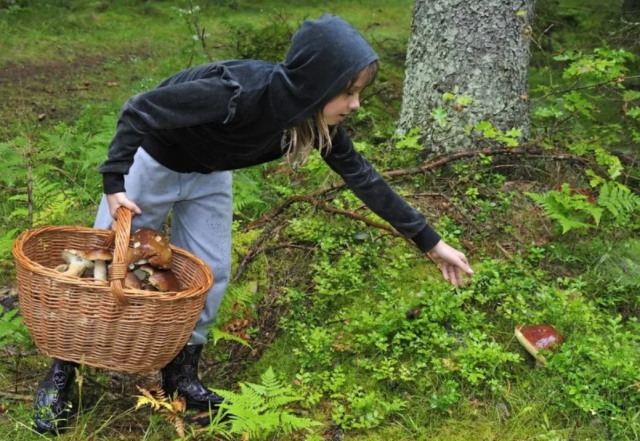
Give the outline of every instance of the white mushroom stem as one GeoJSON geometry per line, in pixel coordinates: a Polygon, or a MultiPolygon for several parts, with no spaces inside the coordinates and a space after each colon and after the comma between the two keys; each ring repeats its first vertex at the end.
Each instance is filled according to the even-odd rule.
{"type": "Polygon", "coordinates": [[[79,277],[84,271],[87,267],[86,260],[76,256],[75,256],[70,260],[68,270],[61,274],[68,276],[72,276],[79,277]]]}
{"type": "Polygon", "coordinates": [[[107,279],[106,262],[103,260],[96,260],[94,263],[94,278],[98,280],[101,280],[106,281],[107,279]]]}

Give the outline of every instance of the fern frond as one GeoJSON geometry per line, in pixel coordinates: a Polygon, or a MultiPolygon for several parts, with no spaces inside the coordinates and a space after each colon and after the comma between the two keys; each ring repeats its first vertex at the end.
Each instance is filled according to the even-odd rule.
{"type": "Polygon", "coordinates": [[[179,417],[175,416],[175,418],[173,422],[174,426],[175,429],[180,438],[185,438],[186,434],[184,427],[184,423],[182,419],[179,417]]]}
{"type": "Polygon", "coordinates": [[[264,386],[265,391],[265,395],[269,397],[277,396],[283,392],[284,385],[278,380],[272,368],[270,366],[261,376],[262,383],[264,386]]]}
{"type": "Polygon", "coordinates": [[[278,431],[289,433],[320,424],[305,418],[300,418],[288,412],[283,406],[302,398],[292,393],[290,387],[283,384],[276,376],[271,367],[261,375],[262,384],[246,383],[239,383],[240,393],[234,393],[229,391],[215,390],[215,392],[224,397],[226,401],[221,404],[221,410],[230,417],[231,425],[230,433],[242,435],[243,439],[265,439],[278,431]]]}
{"type": "Polygon", "coordinates": [[[615,183],[604,183],[601,188],[598,200],[598,205],[603,207],[611,213],[616,220],[620,220],[640,208],[640,196],[633,193],[625,186],[615,183]]]}
{"type": "Polygon", "coordinates": [[[233,311],[233,306],[238,305],[243,309],[255,301],[255,297],[258,289],[257,282],[246,282],[248,283],[230,285],[223,299],[219,309],[224,312],[233,311]]]}
{"type": "Polygon", "coordinates": [[[153,410],[160,410],[162,407],[172,412],[173,408],[172,405],[166,397],[159,399],[146,389],[135,385],[142,395],[136,396],[137,400],[135,409],[137,410],[141,407],[146,405],[150,405],[153,410]]]}
{"type": "Polygon", "coordinates": [[[222,339],[224,340],[228,340],[240,343],[243,345],[252,349],[252,346],[244,339],[229,333],[223,331],[218,327],[211,327],[210,330],[212,334],[214,345],[216,345],[218,341],[222,339]]]}
{"type": "Polygon", "coordinates": [[[243,393],[251,394],[256,393],[262,400],[267,394],[266,386],[257,384],[251,383],[245,383],[241,385],[241,386],[243,393]]]}
{"type": "Polygon", "coordinates": [[[296,396],[276,396],[268,400],[268,408],[279,408],[293,402],[300,401],[304,398],[296,396]]]}
{"type": "Polygon", "coordinates": [[[250,177],[248,172],[239,171],[234,173],[233,186],[233,208],[234,212],[239,212],[248,206],[254,204],[259,204],[264,205],[261,197],[261,190],[259,185],[254,179],[250,177]]]}
{"type": "Polygon", "coordinates": [[[283,431],[287,434],[300,430],[315,426],[321,426],[322,424],[316,421],[312,420],[308,418],[299,417],[295,415],[288,413],[283,413],[280,418],[283,431]]]}
{"type": "Polygon", "coordinates": [[[525,192],[532,200],[545,209],[545,213],[548,217],[557,221],[562,228],[563,234],[572,229],[593,228],[594,226],[585,222],[590,215],[594,220],[596,225],[599,223],[603,210],[587,201],[585,196],[580,194],[571,195],[571,191],[568,184],[563,184],[562,193],[554,190],[540,194],[525,192]]]}

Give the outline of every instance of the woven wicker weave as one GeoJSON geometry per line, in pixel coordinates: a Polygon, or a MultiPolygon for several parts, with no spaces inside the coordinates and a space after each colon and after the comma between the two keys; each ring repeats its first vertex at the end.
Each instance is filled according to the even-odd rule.
{"type": "Polygon", "coordinates": [[[173,256],[172,268],[185,290],[175,293],[166,293],[127,289],[123,289],[122,279],[126,273],[125,261],[131,226],[131,211],[119,207],[115,231],[79,227],[59,226],[42,227],[26,231],[17,238],[12,249],[17,265],[17,281],[20,310],[36,346],[43,352],[52,357],[116,371],[131,372],[144,372],[158,369],[166,365],[187,342],[203,307],[206,295],[213,282],[213,276],[208,266],[190,252],[172,246],[173,256]],[[62,263],[61,253],[65,248],[86,249],[102,246],[112,247],[115,240],[115,247],[110,282],[64,276],[52,269],[62,263]]]}

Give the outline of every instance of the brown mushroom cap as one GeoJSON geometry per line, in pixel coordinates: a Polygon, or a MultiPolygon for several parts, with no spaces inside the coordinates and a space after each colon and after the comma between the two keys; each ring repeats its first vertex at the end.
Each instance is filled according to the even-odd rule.
{"type": "Polygon", "coordinates": [[[173,272],[169,270],[162,271],[155,271],[149,276],[148,283],[156,288],[160,291],[165,292],[175,292],[180,291],[180,286],[179,282],[177,278],[173,272]]]}
{"type": "Polygon", "coordinates": [[[84,257],[89,260],[94,262],[94,278],[98,280],[107,281],[107,275],[106,262],[113,260],[113,255],[108,249],[99,247],[87,250],[84,253],[84,257]]]}
{"type": "Polygon", "coordinates": [[[146,262],[155,267],[163,269],[170,269],[172,261],[172,252],[170,248],[168,240],[161,234],[154,230],[146,228],[141,228],[135,232],[131,237],[131,246],[128,258],[128,263],[134,263],[142,261],[146,262]]]}
{"type": "Polygon", "coordinates": [[[137,276],[132,272],[127,272],[126,279],[125,277],[124,284],[126,288],[135,289],[141,289],[141,283],[137,276]]]}
{"type": "Polygon", "coordinates": [[[109,261],[113,259],[113,256],[109,249],[103,248],[94,248],[84,252],[84,257],[89,260],[96,261],[96,260],[109,261]]]}
{"type": "Polygon", "coordinates": [[[518,340],[529,353],[542,363],[546,362],[546,358],[539,353],[540,349],[552,350],[564,343],[565,339],[552,325],[536,325],[534,326],[521,326],[515,328],[515,335],[518,340]]]}

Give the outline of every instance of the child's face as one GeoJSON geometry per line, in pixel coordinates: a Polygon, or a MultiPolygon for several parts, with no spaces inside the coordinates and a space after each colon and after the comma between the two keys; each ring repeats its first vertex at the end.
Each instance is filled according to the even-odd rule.
{"type": "Polygon", "coordinates": [[[351,88],[337,96],[327,103],[323,109],[323,116],[328,125],[334,125],[345,119],[348,114],[356,110],[360,107],[359,96],[360,91],[367,85],[368,76],[366,71],[362,71],[359,75],[357,80],[351,88]]]}

